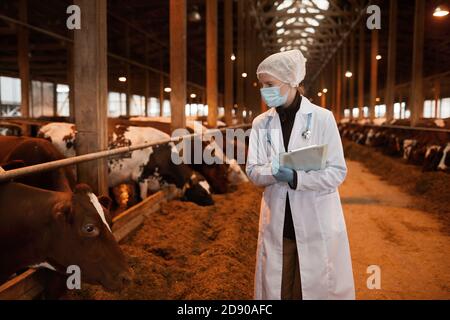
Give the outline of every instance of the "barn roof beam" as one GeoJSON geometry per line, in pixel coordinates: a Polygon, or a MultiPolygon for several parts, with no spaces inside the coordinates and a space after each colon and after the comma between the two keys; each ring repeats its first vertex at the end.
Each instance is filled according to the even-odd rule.
{"type": "MultiPolygon", "coordinates": [[[[26,27],[31,30],[44,34],[58,40],[60,40],[65,43],[73,44],[73,39],[68,37],[30,24],[22,22],[19,20],[0,14],[0,19],[17,25],[26,27]]],[[[108,57],[133,65],[137,67],[157,73],[163,74],[165,76],[169,77],[168,73],[135,60],[124,57],[118,54],[113,53],[108,51],[108,57]]],[[[187,83],[192,86],[197,88],[204,89],[204,86],[195,83],[189,82],[187,83]]]]}

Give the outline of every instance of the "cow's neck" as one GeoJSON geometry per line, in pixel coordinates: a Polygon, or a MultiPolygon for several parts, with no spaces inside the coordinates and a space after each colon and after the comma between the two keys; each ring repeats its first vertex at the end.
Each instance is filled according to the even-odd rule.
{"type": "Polygon", "coordinates": [[[70,194],[45,190],[28,186],[18,183],[10,183],[1,187],[7,190],[0,190],[0,203],[2,203],[2,211],[0,214],[0,259],[3,263],[0,267],[0,278],[6,274],[11,273],[28,266],[46,262],[48,248],[49,246],[52,219],[52,211],[55,204],[69,198],[70,194]]]}

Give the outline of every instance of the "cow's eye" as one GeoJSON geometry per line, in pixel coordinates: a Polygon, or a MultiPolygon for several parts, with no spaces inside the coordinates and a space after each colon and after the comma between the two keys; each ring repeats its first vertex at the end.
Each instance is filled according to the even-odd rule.
{"type": "Polygon", "coordinates": [[[85,224],[82,228],[82,230],[85,235],[93,237],[93,236],[97,236],[99,234],[99,230],[98,229],[95,225],[91,224],[85,224]]]}

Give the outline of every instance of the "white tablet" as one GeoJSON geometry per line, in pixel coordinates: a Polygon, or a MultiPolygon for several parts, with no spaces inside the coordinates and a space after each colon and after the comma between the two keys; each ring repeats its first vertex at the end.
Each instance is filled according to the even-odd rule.
{"type": "Polygon", "coordinates": [[[301,170],[305,171],[314,170],[320,170],[325,168],[327,156],[327,143],[322,145],[314,145],[308,146],[286,152],[280,153],[280,165],[289,168],[296,170],[301,170]]]}

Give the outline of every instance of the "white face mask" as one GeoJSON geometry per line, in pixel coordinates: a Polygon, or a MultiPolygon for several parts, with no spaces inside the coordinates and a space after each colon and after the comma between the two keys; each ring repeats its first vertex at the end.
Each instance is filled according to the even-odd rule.
{"type": "Polygon", "coordinates": [[[281,96],[281,86],[273,86],[275,87],[260,88],[261,95],[266,103],[269,107],[278,107],[285,104],[287,100],[288,96],[288,90],[285,95],[281,96]]]}

